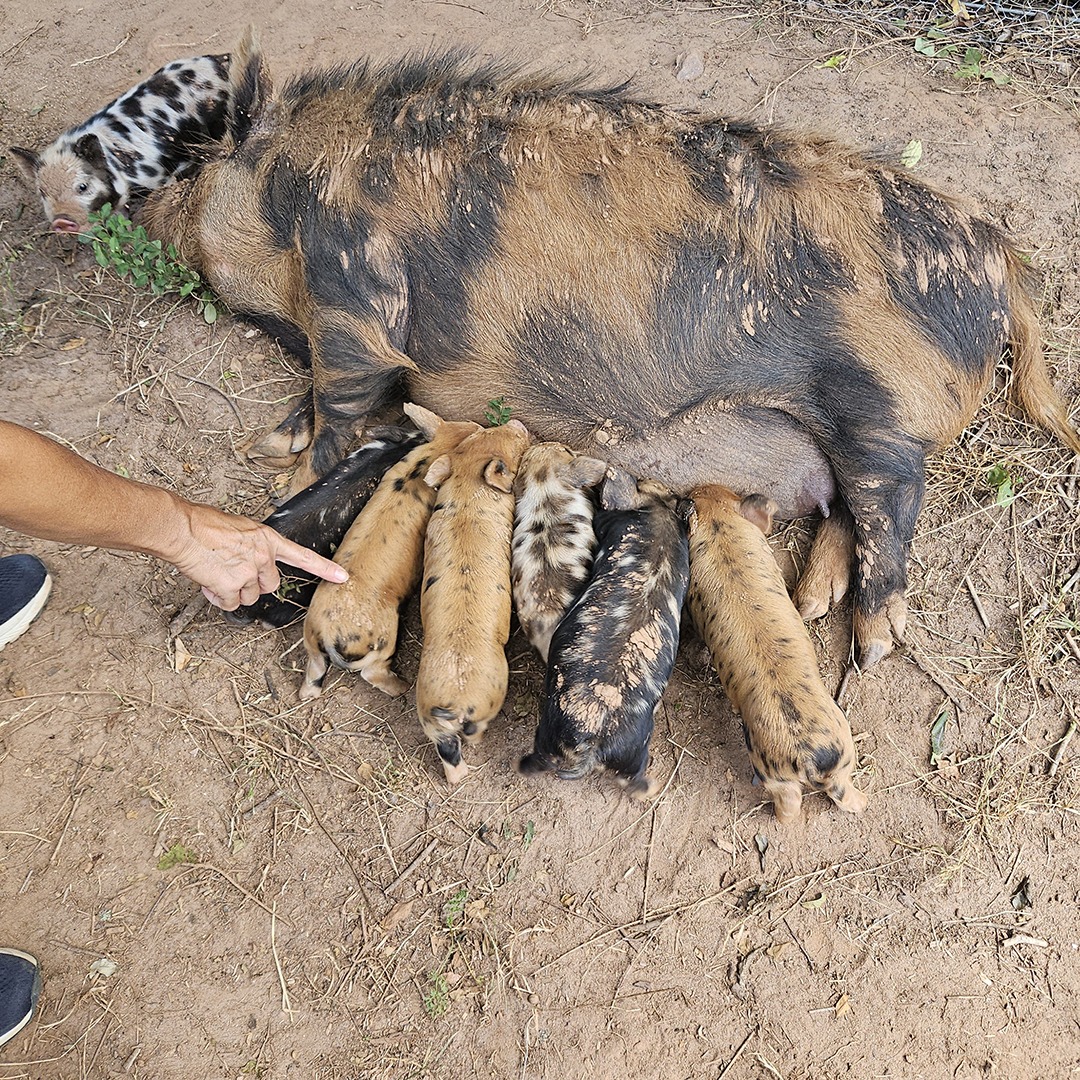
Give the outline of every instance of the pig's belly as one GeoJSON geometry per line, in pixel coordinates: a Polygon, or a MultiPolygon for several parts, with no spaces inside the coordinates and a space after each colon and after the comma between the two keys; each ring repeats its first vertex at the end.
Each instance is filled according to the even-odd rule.
{"type": "Polygon", "coordinates": [[[827,514],[836,489],[831,467],[806,429],[788,415],[775,409],[743,407],[730,410],[701,412],[676,419],[657,430],[628,435],[599,429],[580,440],[576,448],[621,466],[640,478],[653,477],[684,494],[700,484],[723,484],[740,494],[763,493],[778,505],[778,516],[786,520],[820,510],[827,514]]]}
{"type": "MultiPolygon", "coordinates": [[[[778,505],[778,517],[787,520],[828,508],[836,487],[831,467],[806,428],[787,413],[774,408],[713,402],[662,420],[628,415],[626,409],[600,425],[594,419],[602,403],[582,400],[583,395],[548,396],[542,402],[512,391],[505,394],[514,407],[513,415],[524,423],[536,440],[553,439],[625,468],[639,478],[655,478],[683,495],[699,484],[723,484],[740,494],[763,493],[778,505]]],[[[496,376],[485,369],[465,366],[411,380],[411,399],[443,416],[482,422],[496,376]]],[[[610,400],[602,404],[609,414],[620,412],[610,400]]],[[[656,401],[656,412],[663,410],[664,402],[656,401]]]]}

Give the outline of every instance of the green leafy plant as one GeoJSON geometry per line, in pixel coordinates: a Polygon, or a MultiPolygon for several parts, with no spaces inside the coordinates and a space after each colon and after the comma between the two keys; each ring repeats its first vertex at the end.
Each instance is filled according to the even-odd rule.
{"type": "Polygon", "coordinates": [[[987,66],[985,56],[981,49],[969,46],[965,51],[964,56],[953,76],[960,79],[983,79],[992,81],[997,85],[1004,85],[1010,82],[1010,76],[1006,73],[987,66]]]}
{"type": "Polygon", "coordinates": [[[119,276],[130,279],[136,288],[149,288],[157,297],[173,292],[184,298],[192,298],[207,324],[214,324],[219,314],[214,298],[198,273],[180,262],[175,247],[150,238],[142,226],[136,226],[122,214],[115,213],[107,203],[99,210],[89,214],[90,230],[79,235],[80,241],[91,245],[97,262],[103,267],[113,269],[119,276]]]}
{"type": "Polygon", "coordinates": [[[428,979],[431,989],[423,995],[423,1006],[430,1018],[434,1020],[439,1018],[447,1012],[450,1004],[449,997],[449,985],[444,973],[431,973],[428,979]]]}
{"type": "Polygon", "coordinates": [[[831,56],[820,64],[815,66],[819,69],[841,69],[846,62],[847,58],[846,54],[840,53],[831,56]]]}
{"type": "Polygon", "coordinates": [[[171,846],[159,859],[157,863],[157,869],[163,871],[171,869],[178,865],[199,862],[198,857],[194,851],[182,844],[178,843],[171,846]]]}
{"type": "Polygon", "coordinates": [[[505,424],[511,419],[512,409],[507,403],[505,397],[500,397],[489,400],[487,409],[484,414],[485,419],[490,426],[500,426],[505,424]]]}
{"type": "Polygon", "coordinates": [[[1015,498],[1014,482],[1012,477],[1003,465],[994,465],[987,473],[987,481],[996,492],[995,505],[1006,506],[1011,505],[1015,498]]]}
{"type": "Polygon", "coordinates": [[[950,40],[947,31],[939,26],[935,26],[927,29],[915,37],[914,48],[916,52],[933,59],[948,57],[957,53],[958,45],[950,40]]]}
{"type": "Polygon", "coordinates": [[[462,916],[468,897],[468,892],[464,888],[459,890],[444,904],[443,911],[444,923],[447,929],[452,929],[462,916]]]}

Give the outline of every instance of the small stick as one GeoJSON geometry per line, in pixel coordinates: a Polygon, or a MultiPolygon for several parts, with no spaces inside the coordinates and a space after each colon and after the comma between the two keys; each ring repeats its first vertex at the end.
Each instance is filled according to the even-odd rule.
{"type": "Polygon", "coordinates": [[[226,393],[219,388],[208,382],[182,373],[176,372],[180,377],[205,388],[221,396],[226,402],[232,410],[242,430],[246,430],[246,426],[235,402],[232,396],[226,393]]]}
{"type": "Polygon", "coordinates": [[[796,944],[806,960],[812,974],[816,972],[815,965],[807,952],[801,941],[790,925],[785,914],[782,918],[783,923],[788,930],[796,944]]]}
{"type": "Polygon", "coordinates": [[[385,889],[385,893],[390,893],[409,876],[411,872],[415,869],[427,858],[437,845],[437,840],[433,839],[421,853],[415,857],[385,889]]]}
{"type": "Polygon", "coordinates": [[[133,31],[129,31],[113,50],[107,53],[77,61],[71,64],[72,68],[84,65],[113,56],[123,48],[131,39],[133,31]]]}
{"type": "Polygon", "coordinates": [[[282,968],[276,945],[276,901],[274,901],[271,911],[271,949],[281,989],[282,1001],[282,1011],[287,1013],[292,1020],[294,1015],[282,968]]]}
{"type": "Polygon", "coordinates": [[[26,41],[35,34],[39,32],[44,26],[44,22],[41,21],[21,38],[0,53],[0,58],[6,57],[10,53],[17,49],[26,41]]]}
{"type": "Polygon", "coordinates": [[[1006,948],[1015,946],[1026,945],[1041,948],[1045,948],[1049,945],[1048,941],[1030,936],[1021,934],[1017,934],[1005,939],[1001,944],[1001,948],[1006,948]]]}
{"type": "Polygon", "coordinates": [[[1076,717],[1073,717],[1070,721],[1068,726],[1056,749],[1048,771],[1049,777],[1053,778],[1056,774],[1061,762],[1063,755],[1068,744],[1075,733],[1077,725],[1076,717]]]}
{"type": "Polygon", "coordinates": [[[987,617],[972,583],[969,576],[965,575],[963,579],[963,583],[966,587],[975,608],[977,614],[985,629],[989,629],[989,623],[987,617]]]}
{"type": "Polygon", "coordinates": [[[198,612],[207,606],[208,602],[201,592],[197,592],[173,618],[170,622],[168,628],[168,636],[170,640],[174,639],[187,628],[198,612]]]}
{"type": "Polygon", "coordinates": [[[74,796],[71,807],[61,833],[57,840],[49,860],[49,866],[54,865],[62,843],[68,831],[74,814],[79,804],[81,797],[81,793],[74,796]]]}
{"type": "Polygon", "coordinates": [[[755,1033],[755,1031],[750,1031],[740,1044],[727,1064],[718,1075],[717,1080],[723,1080],[727,1075],[736,1062],[744,1048],[755,1033]]]}

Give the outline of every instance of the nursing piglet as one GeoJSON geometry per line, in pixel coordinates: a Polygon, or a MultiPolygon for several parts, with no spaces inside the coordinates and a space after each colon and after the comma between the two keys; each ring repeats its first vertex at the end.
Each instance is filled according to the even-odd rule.
{"type": "Polygon", "coordinates": [[[519,761],[522,773],[553,771],[562,779],[573,779],[604,768],[614,772],[630,794],[643,798],[653,794],[653,783],[646,776],[655,712],[673,668],[679,639],[680,614],[688,582],[688,544],[685,524],[674,508],[675,499],[667,489],[648,480],[638,484],[624,471],[611,468],[603,485],[595,525],[598,544],[589,583],[558,626],[552,639],[545,684],[545,698],[532,752],[519,761]]]}
{"type": "MultiPolygon", "coordinates": [[[[348,454],[322,478],[296,494],[271,514],[264,522],[282,535],[327,557],[331,557],[358,514],[372,495],[385,472],[424,440],[422,435],[398,427],[382,426],[369,429],[366,442],[348,454]]],[[[274,593],[265,594],[253,603],[222,614],[233,625],[247,625],[257,621],[267,627],[283,627],[297,620],[304,614],[315,592],[318,580],[307,572],[279,565],[282,575],[282,586],[274,593]]]]}
{"type": "Polygon", "coordinates": [[[724,487],[709,485],[692,491],[694,509],[690,516],[691,576],[688,605],[695,624],[711,651],[714,664],[734,708],[741,713],[752,763],[774,805],[777,820],[785,824],[800,818],[803,788],[825,792],[843,811],[861,813],[868,798],[853,786],[852,776],[857,759],[847,718],[823,685],[812,643],[789,595],[766,536],[771,528],[774,504],[762,495],[739,496],[724,487]]]}
{"type": "Polygon", "coordinates": [[[407,403],[403,409],[430,441],[419,446],[386,472],[371,498],[350,527],[333,558],[349,571],[350,579],[338,588],[316,589],[304,623],[304,642],[308,660],[300,697],[305,701],[320,696],[329,661],[341,669],[357,672],[372,685],[392,696],[403,695],[409,686],[389,668],[397,643],[400,608],[416,587],[421,573],[425,531],[437,492],[424,480],[433,461],[451,450],[481,426],[472,422],[447,422],[422,407],[407,403]]]}
{"type": "Polygon", "coordinates": [[[515,516],[511,561],[514,606],[525,634],[546,663],[552,635],[567,610],[583,588],[591,566],[596,542],[593,521],[595,506],[591,490],[603,478],[607,463],[579,455],[558,442],[544,442],[531,445],[525,452],[514,484],[515,516]]]}
{"type": "Polygon", "coordinates": [[[530,436],[520,421],[510,420],[507,424],[478,431],[432,463],[425,481],[439,490],[425,540],[421,611],[424,635],[416,692],[417,712],[426,735],[435,744],[449,783],[457,783],[467,772],[461,754],[462,737],[471,742],[479,738],[502,705],[507,691],[508,667],[504,649],[509,633],[511,606],[510,557],[514,510],[513,481],[530,436]]]}

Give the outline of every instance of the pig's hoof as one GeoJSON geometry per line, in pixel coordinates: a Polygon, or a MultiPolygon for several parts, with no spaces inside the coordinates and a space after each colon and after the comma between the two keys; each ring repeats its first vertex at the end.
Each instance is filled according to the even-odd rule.
{"type": "Polygon", "coordinates": [[[247,458],[254,463],[268,468],[281,469],[291,466],[296,460],[299,454],[310,445],[313,435],[313,416],[310,397],[292,410],[278,426],[265,434],[246,449],[247,458]]]}
{"type": "Polygon", "coordinates": [[[835,795],[831,795],[835,804],[843,811],[854,814],[862,814],[868,806],[868,798],[866,794],[849,786],[838,799],[835,795]]]}
{"type": "Polygon", "coordinates": [[[793,595],[795,605],[804,620],[808,621],[826,615],[831,605],[837,603],[846,595],[849,588],[853,553],[853,540],[850,527],[836,516],[822,521],[805,567],[793,595]]]}
{"type": "Polygon", "coordinates": [[[864,669],[871,667],[893,651],[894,643],[903,641],[906,629],[907,613],[906,601],[901,593],[897,592],[888,597],[884,605],[877,611],[869,615],[856,610],[854,618],[854,635],[859,647],[859,666],[864,669]]]}
{"type": "Polygon", "coordinates": [[[399,697],[405,694],[410,686],[407,682],[392,673],[374,673],[364,676],[370,684],[389,696],[399,697]]]}
{"type": "Polygon", "coordinates": [[[293,474],[286,489],[284,502],[291,499],[309,487],[319,479],[311,467],[309,459],[305,456],[301,458],[300,462],[293,474]]]}
{"type": "Polygon", "coordinates": [[[767,795],[773,800],[775,817],[779,823],[784,825],[791,824],[800,820],[802,815],[802,787],[797,781],[777,782],[765,783],[767,795]]]}
{"type": "Polygon", "coordinates": [[[322,693],[322,687],[312,682],[305,681],[301,686],[299,692],[299,697],[301,701],[310,701],[318,698],[322,693]]]}
{"type": "Polygon", "coordinates": [[[454,786],[461,782],[465,777],[468,771],[468,765],[462,760],[455,764],[451,764],[442,760],[443,768],[447,782],[450,786],[454,786]]]}

